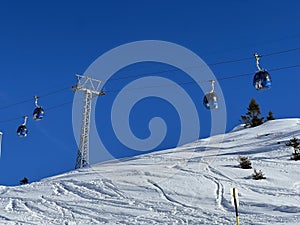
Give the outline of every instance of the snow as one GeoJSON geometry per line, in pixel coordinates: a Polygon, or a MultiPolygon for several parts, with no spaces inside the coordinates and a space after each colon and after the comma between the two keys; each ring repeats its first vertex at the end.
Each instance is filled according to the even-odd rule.
{"type": "Polygon", "coordinates": [[[127,159],[99,164],[86,169],[78,170],[52,177],[27,185],[12,187],[0,186],[0,224],[149,224],[235,224],[235,212],[231,202],[231,191],[233,187],[237,188],[239,195],[239,204],[240,224],[251,224],[255,225],[270,224],[300,224],[300,184],[299,161],[290,160],[292,149],[284,145],[292,136],[300,137],[300,119],[282,119],[268,122],[258,127],[244,129],[240,126],[227,134],[204,139],[173,149],[162,151],[127,159]],[[252,169],[241,169],[237,160],[239,155],[244,155],[250,158],[253,167],[264,172],[266,180],[251,180],[252,169]]]}

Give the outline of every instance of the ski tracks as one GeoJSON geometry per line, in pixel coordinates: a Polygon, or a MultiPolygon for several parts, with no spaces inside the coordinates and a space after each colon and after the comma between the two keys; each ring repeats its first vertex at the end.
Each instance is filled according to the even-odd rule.
{"type": "Polygon", "coordinates": [[[125,198],[125,197],[122,192],[118,190],[114,184],[109,180],[98,180],[92,181],[89,183],[85,182],[81,182],[74,180],[69,180],[71,181],[66,181],[58,183],[54,183],[52,186],[53,191],[54,195],[58,195],[72,194],[80,197],[85,199],[89,199],[96,200],[108,198],[125,198]]]}
{"type": "Polygon", "coordinates": [[[178,169],[189,174],[191,174],[197,177],[198,180],[198,176],[202,176],[206,179],[214,183],[216,187],[215,194],[216,203],[218,207],[219,208],[224,211],[228,211],[225,209],[229,209],[230,207],[230,205],[224,196],[225,190],[224,186],[219,178],[216,178],[216,176],[221,176],[222,178],[223,179],[227,181],[232,181],[231,178],[228,177],[224,175],[219,171],[207,165],[206,170],[207,168],[208,173],[206,174],[200,173],[196,171],[182,168],[181,167],[177,167],[177,169],[178,169]],[[208,174],[211,173],[212,175],[208,174]]]}
{"type": "Polygon", "coordinates": [[[184,207],[193,209],[197,209],[197,207],[190,206],[180,202],[167,195],[163,188],[158,185],[158,184],[154,182],[149,179],[148,178],[148,182],[154,186],[158,191],[159,189],[159,191],[165,199],[174,204],[179,205],[184,207]]]}
{"type": "Polygon", "coordinates": [[[228,205],[223,203],[225,203],[224,194],[224,187],[222,183],[217,179],[210,175],[203,175],[203,177],[215,183],[216,188],[215,193],[216,205],[217,203],[218,208],[219,208],[224,211],[226,211],[225,206],[225,205],[228,205]]]}
{"type": "MultiPolygon", "coordinates": [[[[217,218],[217,216],[212,212],[210,212],[204,209],[186,204],[179,201],[169,196],[164,189],[160,185],[153,181],[149,179],[146,181],[156,188],[156,190],[160,193],[162,197],[170,203],[175,206],[172,211],[173,212],[169,212],[168,218],[174,217],[179,222],[179,220],[181,224],[231,224],[232,222],[227,218],[222,218],[221,217],[219,221],[212,222],[213,218],[217,218]]],[[[222,201],[223,195],[222,196],[223,190],[221,185],[217,191],[219,195],[219,196],[216,198],[221,199],[217,201],[222,201]]]]}
{"type": "MultiPolygon", "coordinates": [[[[9,221],[10,216],[14,214],[17,219],[27,218],[26,221],[36,224],[73,224],[78,221],[85,221],[90,224],[108,223],[109,221],[101,215],[106,213],[106,217],[110,217],[105,210],[112,207],[118,209],[120,207],[126,208],[130,204],[126,199],[123,193],[115,186],[111,180],[105,179],[103,180],[94,180],[87,182],[72,180],[64,180],[60,182],[55,182],[49,183],[49,189],[52,190],[52,194],[36,196],[26,196],[26,192],[22,193],[17,197],[7,197],[6,199],[2,198],[2,202],[5,213],[1,216],[2,220],[9,221]]],[[[43,191],[47,194],[47,188],[43,191]]],[[[118,210],[114,212],[118,215],[118,210]]]]}

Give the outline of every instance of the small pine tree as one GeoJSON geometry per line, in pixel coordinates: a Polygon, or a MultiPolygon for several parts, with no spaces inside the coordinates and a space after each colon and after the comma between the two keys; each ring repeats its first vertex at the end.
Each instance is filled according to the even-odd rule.
{"type": "Polygon", "coordinates": [[[269,111],[268,115],[266,119],[267,119],[267,121],[271,120],[275,120],[275,116],[274,118],[273,113],[272,111],[269,111]]]}
{"type": "Polygon", "coordinates": [[[254,180],[266,179],[266,178],[261,170],[258,170],[258,172],[255,168],[254,170],[254,174],[253,172],[252,177],[254,180]]]}
{"type": "Polygon", "coordinates": [[[293,147],[294,151],[292,154],[292,155],[291,159],[296,160],[300,160],[300,145],[299,147],[300,143],[299,144],[298,139],[295,137],[294,137],[290,139],[288,143],[286,143],[286,146],[293,147]]]}
{"type": "Polygon", "coordinates": [[[260,125],[263,124],[263,119],[265,118],[259,118],[260,114],[261,114],[260,110],[260,106],[259,105],[254,98],[252,98],[247,109],[248,109],[248,113],[247,111],[246,116],[241,116],[241,120],[245,123],[245,127],[255,127],[260,125]]]}
{"type": "Polygon", "coordinates": [[[240,164],[240,167],[243,169],[250,169],[252,168],[251,163],[251,162],[247,156],[240,156],[239,155],[238,160],[240,164]]]}
{"type": "Polygon", "coordinates": [[[28,184],[29,180],[28,182],[28,178],[24,177],[21,181],[20,179],[20,183],[19,181],[20,185],[28,184]]]}

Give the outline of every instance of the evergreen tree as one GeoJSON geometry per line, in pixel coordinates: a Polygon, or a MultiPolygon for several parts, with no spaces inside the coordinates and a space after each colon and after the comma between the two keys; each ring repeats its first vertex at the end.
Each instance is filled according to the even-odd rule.
{"type": "Polygon", "coordinates": [[[267,119],[267,121],[271,120],[275,120],[275,116],[274,118],[273,113],[272,111],[269,111],[268,115],[266,119],[267,119]]]}
{"type": "Polygon", "coordinates": [[[254,173],[252,174],[252,178],[255,180],[266,179],[266,178],[261,170],[258,170],[254,169],[254,173]]]}
{"type": "Polygon", "coordinates": [[[260,114],[261,114],[260,110],[260,106],[259,105],[254,98],[252,98],[247,109],[248,109],[248,113],[247,111],[246,116],[241,116],[241,120],[245,123],[245,127],[255,127],[260,125],[263,124],[263,119],[265,118],[259,118],[260,114]]]}
{"type": "Polygon", "coordinates": [[[20,179],[20,183],[19,181],[20,185],[28,184],[29,180],[28,182],[28,178],[24,177],[21,181],[20,179]]]}
{"type": "Polygon", "coordinates": [[[240,167],[243,169],[250,169],[252,168],[251,163],[251,162],[247,156],[240,156],[239,155],[238,160],[240,164],[240,167]]]}
{"type": "Polygon", "coordinates": [[[294,137],[290,139],[288,143],[286,143],[286,146],[292,147],[294,148],[294,152],[291,154],[293,155],[292,158],[294,160],[300,160],[300,145],[299,147],[300,143],[299,144],[298,139],[295,137],[294,137]]]}

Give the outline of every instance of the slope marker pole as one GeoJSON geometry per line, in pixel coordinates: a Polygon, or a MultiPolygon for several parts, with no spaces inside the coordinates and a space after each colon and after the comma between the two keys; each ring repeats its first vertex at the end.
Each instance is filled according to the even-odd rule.
{"type": "Polygon", "coordinates": [[[239,202],[238,197],[238,193],[236,188],[233,188],[232,191],[232,200],[234,201],[232,201],[235,208],[236,218],[236,225],[240,225],[239,221],[238,208],[239,202]]]}

